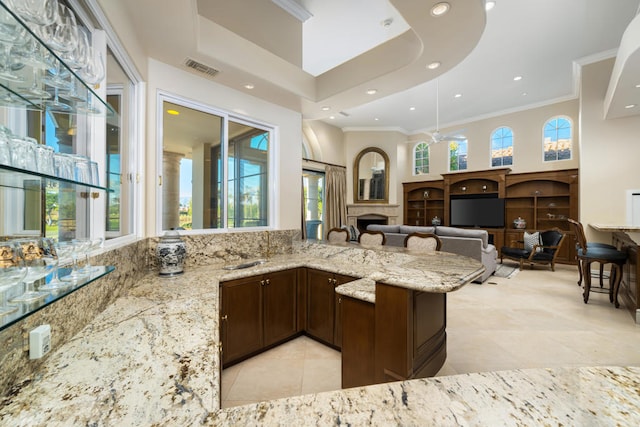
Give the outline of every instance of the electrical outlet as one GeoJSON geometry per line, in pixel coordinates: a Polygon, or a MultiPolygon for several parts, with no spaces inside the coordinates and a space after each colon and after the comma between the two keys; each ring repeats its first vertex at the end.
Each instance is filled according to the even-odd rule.
{"type": "Polygon", "coordinates": [[[47,325],[42,325],[30,331],[29,336],[29,349],[30,359],[38,359],[42,357],[50,351],[51,347],[51,330],[50,325],[46,324],[47,325]]]}

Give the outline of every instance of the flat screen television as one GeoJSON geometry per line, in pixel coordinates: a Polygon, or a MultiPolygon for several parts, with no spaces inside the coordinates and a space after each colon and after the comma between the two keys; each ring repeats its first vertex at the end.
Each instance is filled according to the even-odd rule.
{"type": "Polygon", "coordinates": [[[450,203],[450,222],[451,226],[467,227],[481,227],[485,228],[504,227],[505,224],[504,199],[499,198],[495,195],[487,195],[488,197],[476,195],[471,195],[467,196],[452,196],[450,203]]]}

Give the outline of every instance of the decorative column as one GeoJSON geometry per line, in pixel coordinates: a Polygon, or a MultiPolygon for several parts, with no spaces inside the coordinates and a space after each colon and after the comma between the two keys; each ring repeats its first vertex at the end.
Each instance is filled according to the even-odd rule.
{"type": "Polygon", "coordinates": [[[162,214],[162,226],[163,230],[171,230],[179,227],[180,191],[180,162],[184,155],[179,153],[167,152],[163,151],[162,186],[163,205],[162,214]]]}

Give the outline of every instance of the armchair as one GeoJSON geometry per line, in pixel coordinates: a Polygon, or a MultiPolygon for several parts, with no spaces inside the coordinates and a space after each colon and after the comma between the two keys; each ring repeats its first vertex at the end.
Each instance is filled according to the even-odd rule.
{"type": "Polygon", "coordinates": [[[503,246],[501,249],[501,264],[504,257],[519,261],[521,270],[526,261],[532,268],[534,263],[541,264],[550,264],[551,270],[555,272],[555,260],[559,250],[564,240],[566,234],[558,228],[555,228],[550,230],[539,232],[540,243],[534,243],[530,248],[526,248],[523,241],[512,241],[510,246],[503,246]]]}

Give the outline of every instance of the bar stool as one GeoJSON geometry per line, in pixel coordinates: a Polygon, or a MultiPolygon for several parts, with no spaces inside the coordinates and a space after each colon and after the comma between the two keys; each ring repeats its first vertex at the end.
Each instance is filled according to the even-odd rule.
{"type": "MultiPolygon", "coordinates": [[[[582,223],[579,222],[572,219],[567,219],[568,222],[573,226],[576,236],[580,236],[586,242],[586,237],[582,223]]],[[[604,248],[616,250],[618,249],[614,246],[609,244],[596,242],[587,242],[587,249],[594,248],[604,248]]],[[[603,288],[604,269],[604,265],[600,263],[599,268],[599,277],[600,287],[603,288]]],[[[582,270],[582,266],[580,261],[578,258],[578,267],[579,275],[578,286],[581,286],[583,278],[582,270]]],[[[576,244],[576,252],[578,251],[579,247],[578,241],[576,244]]]]}
{"type": "MultiPolygon", "coordinates": [[[[627,259],[627,253],[606,247],[588,246],[585,235],[579,232],[576,235],[578,244],[577,255],[578,261],[582,268],[582,275],[584,279],[584,290],[583,297],[585,305],[588,302],[591,285],[591,263],[596,262],[603,264],[612,264],[610,276],[610,281],[609,296],[610,302],[614,303],[615,307],[619,308],[618,295],[619,287],[622,277],[622,269],[627,259]]],[[[575,221],[571,220],[571,223],[575,225],[575,221]]]]}

